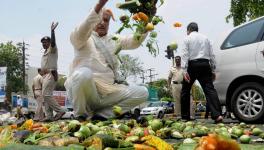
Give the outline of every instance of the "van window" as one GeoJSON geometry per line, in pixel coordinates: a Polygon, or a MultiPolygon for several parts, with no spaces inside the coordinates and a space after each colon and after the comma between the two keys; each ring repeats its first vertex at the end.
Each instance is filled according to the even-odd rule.
{"type": "Polygon", "coordinates": [[[226,49],[236,47],[253,43],[258,42],[260,41],[263,33],[262,30],[263,28],[264,18],[262,19],[261,19],[246,25],[239,28],[238,28],[231,33],[224,42],[222,46],[221,45],[221,49],[226,49]]]}

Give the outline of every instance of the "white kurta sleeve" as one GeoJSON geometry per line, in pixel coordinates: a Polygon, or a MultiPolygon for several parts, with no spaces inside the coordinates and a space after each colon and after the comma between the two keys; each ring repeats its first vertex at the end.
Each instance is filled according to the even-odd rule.
{"type": "Polygon", "coordinates": [[[147,33],[143,34],[142,34],[141,38],[138,40],[134,38],[134,35],[120,36],[120,45],[122,50],[129,50],[138,48],[146,38],[147,37],[147,33]]]}
{"type": "Polygon", "coordinates": [[[75,49],[77,49],[77,50],[83,47],[91,35],[92,32],[97,24],[100,23],[102,16],[102,9],[99,13],[98,15],[95,11],[96,10],[92,10],[86,19],[77,27],[74,30],[71,34],[70,36],[70,40],[75,49]]]}

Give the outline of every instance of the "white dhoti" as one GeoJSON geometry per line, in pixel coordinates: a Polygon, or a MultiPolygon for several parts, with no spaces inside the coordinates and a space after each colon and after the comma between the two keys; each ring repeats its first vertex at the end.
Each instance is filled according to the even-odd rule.
{"type": "Polygon", "coordinates": [[[73,100],[73,106],[76,116],[85,115],[92,118],[92,115],[97,114],[107,118],[113,116],[112,107],[115,105],[122,107],[123,112],[127,112],[133,108],[146,101],[148,97],[148,92],[146,87],[140,86],[123,86],[122,90],[106,95],[108,96],[101,97],[97,89],[93,76],[92,72],[89,68],[85,67],[80,68],[75,70],[72,74],[70,78],[66,83],[65,86],[67,90],[69,98],[73,100]]]}

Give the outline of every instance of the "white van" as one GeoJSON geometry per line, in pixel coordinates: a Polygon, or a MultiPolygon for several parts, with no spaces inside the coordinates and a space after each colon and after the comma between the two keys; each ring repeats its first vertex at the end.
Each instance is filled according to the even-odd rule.
{"type": "Polygon", "coordinates": [[[241,25],[236,27],[230,31],[221,36],[221,38],[215,43],[214,48],[217,64],[215,87],[218,93],[220,100],[221,104],[226,104],[228,109],[233,112],[236,117],[241,121],[248,122],[255,122],[264,120],[264,36],[264,16],[257,19],[241,25]]]}

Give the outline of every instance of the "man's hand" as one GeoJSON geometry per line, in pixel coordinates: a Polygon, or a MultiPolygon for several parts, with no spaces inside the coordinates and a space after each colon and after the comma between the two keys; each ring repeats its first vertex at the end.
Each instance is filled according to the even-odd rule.
{"type": "Polygon", "coordinates": [[[99,0],[99,3],[97,4],[101,4],[103,6],[109,1],[107,0],[99,0]]]}
{"type": "Polygon", "coordinates": [[[54,31],[58,25],[58,22],[54,23],[55,22],[52,22],[51,29],[51,31],[54,31]]]}
{"type": "Polygon", "coordinates": [[[190,79],[191,80],[189,75],[187,71],[184,75],[184,80],[189,83],[190,83],[190,79]]]}
{"type": "Polygon", "coordinates": [[[99,0],[99,1],[95,8],[95,12],[98,14],[108,1],[109,0],[99,0]]]}
{"type": "Polygon", "coordinates": [[[216,77],[216,75],[213,71],[212,76],[212,81],[215,81],[216,77]]]}

